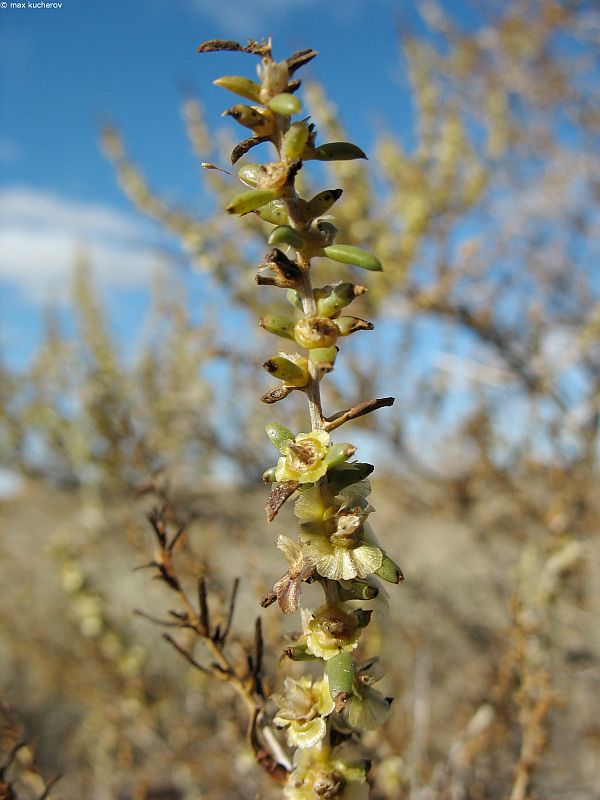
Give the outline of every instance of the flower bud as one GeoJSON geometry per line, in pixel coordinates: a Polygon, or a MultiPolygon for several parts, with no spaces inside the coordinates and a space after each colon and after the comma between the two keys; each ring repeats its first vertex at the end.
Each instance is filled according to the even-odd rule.
{"type": "Polygon", "coordinates": [[[383,561],[381,566],[375,573],[377,576],[390,583],[399,584],[404,578],[401,570],[398,566],[385,552],[383,555],[383,561]]]}
{"type": "Polygon", "coordinates": [[[324,248],[323,253],[327,257],[339,262],[347,264],[351,264],[372,271],[382,271],[383,268],[380,261],[371,253],[361,248],[350,245],[337,244],[333,244],[324,248]]]}
{"type": "Polygon", "coordinates": [[[250,189],[235,196],[229,203],[226,208],[227,212],[231,214],[245,214],[255,210],[265,205],[275,198],[277,194],[273,189],[250,189]]]}
{"type": "Polygon", "coordinates": [[[268,240],[268,243],[273,245],[288,244],[296,249],[300,249],[304,246],[304,241],[298,232],[288,225],[282,225],[275,228],[272,232],[268,240]]]}
{"type": "Polygon", "coordinates": [[[308,361],[305,357],[297,356],[293,359],[283,354],[278,354],[270,359],[262,365],[268,372],[288,385],[300,388],[306,386],[309,380],[308,361]]]}
{"type": "Polygon", "coordinates": [[[345,698],[351,695],[354,675],[354,660],[351,654],[346,651],[341,651],[335,656],[327,661],[325,670],[328,679],[329,689],[331,696],[334,701],[341,695],[345,698]]]}
{"type": "Polygon", "coordinates": [[[328,348],[334,345],[339,335],[339,331],[336,325],[332,321],[325,317],[315,317],[303,318],[297,322],[294,328],[294,338],[299,345],[307,349],[320,348],[328,348]]]}
{"type": "Polygon", "coordinates": [[[308,139],[309,132],[306,123],[302,122],[294,122],[283,136],[282,147],[282,154],[288,162],[296,161],[302,156],[308,139]]]}
{"type": "Polygon", "coordinates": [[[260,94],[261,84],[242,76],[228,76],[220,77],[213,81],[213,84],[226,89],[245,98],[256,102],[260,102],[260,94]]]}
{"type": "Polygon", "coordinates": [[[284,338],[294,339],[294,322],[292,319],[279,315],[269,314],[260,318],[259,323],[261,327],[269,332],[284,338]]]}
{"type": "Polygon", "coordinates": [[[334,285],[328,286],[315,290],[315,295],[318,313],[323,316],[332,317],[339,313],[345,306],[351,303],[354,299],[368,290],[363,286],[351,283],[339,283],[334,285]]]}
{"type": "Polygon", "coordinates": [[[339,330],[341,336],[347,336],[359,330],[373,330],[374,326],[372,323],[356,317],[350,316],[341,316],[335,319],[335,323],[339,330]]]}
{"type": "Polygon", "coordinates": [[[287,427],[275,422],[273,422],[266,425],[265,430],[270,441],[280,451],[284,443],[293,442],[295,441],[295,435],[287,427]]]}
{"type": "Polygon", "coordinates": [[[301,101],[297,96],[287,93],[280,93],[270,99],[267,104],[270,109],[274,112],[281,115],[288,116],[298,113],[301,109],[301,101]]]}
{"type": "Polygon", "coordinates": [[[256,210],[256,214],[263,220],[275,225],[284,225],[288,223],[288,214],[287,207],[284,201],[280,199],[276,199],[256,210]]]}
{"type": "Polygon", "coordinates": [[[353,144],[348,142],[333,142],[318,146],[312,151],[308,157],[314,159],[324,161],[353,160],[358,159],[367,159],[366,155],[360,148],[353,144]]]}
{"type": "Polygon", "coordinates": [[[329,189],[321,192],[316,195],[306,203],[305,210],[306,220],[313,219],[326,213],[341,196],[344,191],[341,189],[329,189]]]}

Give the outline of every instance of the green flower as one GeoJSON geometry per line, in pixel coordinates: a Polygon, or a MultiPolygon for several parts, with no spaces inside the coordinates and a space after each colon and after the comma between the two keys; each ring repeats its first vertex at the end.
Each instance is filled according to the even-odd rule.
{"type": "Polygon", "coordinates": [[[313,561],[320,575],[336,581],[367,577],[381,567],[383,556],[381,549],[374,544],[366,544],[362,537],[363,525],[368,515],[369,507],[365,510],[358,507],[349,510],[344,510],[329,522],[330,526],[335,526],[329,534],[322,535],[310,533],[301,533],[305,555],[313,561]]]}
{"type": "Polygon", "coordinates": [[[351,652],[357,647],[360,636],[361,630],[368,622],[370,612],[358,611],[348,611],[346,606],[342,603],[325,605],[313,612],[306,609],[302,609],[302,622],[308,651],[319,658],[326,660],[332,658],[342,651],[351,652]]]}
{"type": "Polygon", "coordinates": [[[326,746],[297,750],[294,759],[295,768],[289,777],[283,793],[288,800],[314,800],[319,797],[328,800],[368,800],[369,788],[366,782],[366,771],[364,762],[358,761],[341,748],[332,749],[326,746]]]}
{"type": "Polygon", "coordinates": [[[314,483],[326,474],[328,466],[326,462],[330,444],[330,435],[324,431],[314,431],[310,433],[300,433],[295,437],[295,441],[285,444],[281,450],[283,454],[278,461],[275,472],[275,480],[279,482],[290,481],[296,481],[300,483],[314,483]]]}
{"type": "Polygon", "coordinates": [[[290,747],[309,748],[315,746],[323,739],[326,733],[326,723],[324,718],[334,710],[334,703],[330,695],[327,680],[324,679],[313,684],[310,676],[304,676],[297,681],[289,677],[284,680],[285,695],[274,694],[272,698],[279,707],[279,711],[272,721],[278,726],[287,728],[287,740],[290,747]]]}

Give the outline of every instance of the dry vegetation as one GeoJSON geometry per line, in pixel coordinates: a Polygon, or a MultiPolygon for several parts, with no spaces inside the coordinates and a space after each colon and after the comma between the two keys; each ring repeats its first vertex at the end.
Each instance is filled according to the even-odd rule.
{"type": "MultiPolygon", "coordinates": [[[[385,681],[397,699],[383,733],[364,738],[379,765],[370,777],[375,800],[511,800],[600,798],[600,732],[597,697],[600,686],[600,555],[597,480],[600,380],[598,256],[600,107],[597,95],[598,12],[593,4],[513,1],[476,33],[466,35],[427,3],[431,38],[406,35],[404,45],[416,110],[415,148],[406,150],[391,134],[378,139],[372,155],[381,172],[373,181],[353,162],[332,166],[331,181],[348,191],[336,222],[347,241],[359,240],[381,257],[387,271],[360,302],[384,332],[376,360],[361,346],[346,356],[353,381],[332,386],[325,407],[340,407],[340,395],[373,396],[378,385],[399,396],[393,414],[364,424],[390,468],[375,486],[382,543],[400,554],[407,579],[374,643],[388,669],[385,681]],[[423,340],[438,342],[439,361],[422,369],[423,340]]],[[[212,623],[224,625],[233,578],[243,578],[227,651],[237,668],[252,651],[257,602],[282,571],[263,519],[260,491],[218,486],[213,465],[236,462],[239,482],[254,483],[268,461],[255,400],[268,386],[243,365],[264,360],[218,339],[219,316],[192,317],[175,280],[157,279],[149,336],[135,364],[126,364],[111,339],[82,254],[73,288],[80,336],[69,339],[50,318],[44,344],[26,371],[15,375],[0,365],[0,451],[6,464],[27,476],[22,494],[2,502],[0,692],[7,707],[0,722],[0,797],[40,798],[57,773],[64,777],[46,793],[53,798],[245,798],[278,796],[256,768],[246,738],[244,711],[234,692],[175,656],[157,627],[131,610],[159,616],[176,607],[170,591],[134,569],[157,557],[145,513],[164,507],[171,534],[186,526],[172,555],[178,577],[193,598],[201,575],[206,577],[212,623]],[[247,401],[226,404],[210,379],[216,367],[235,398],[247,401]],[[13,753],[23,734],[30,744],[13,753]]],[[[255,291],[248,281],[263,222],[246,217],[243,237],[234,237],[220,210],[202,220],[157,198],[127,155],[116,130],[106,130],[103,141],[124,189],[136,204],[173,234],[197,266],[210,271],[240,309],[253,308],[255,291]]],[[[214,149],[198,101],[188,98],[182,106],[191,141],[201,161],[225,162],[214,149]]],[[[270,609],[261,612],[268,682],[282,681],[275,660],[282,641],[278,618],[270,609]]],[[[345,139],[321,87],[306,87],[323,134],[345,139]]],[[[232,195],[231,183],[218,172],[206,174],[220,206],[232,195]]],[[[282,513],[277,533],[290,523],[282,513]]]]}

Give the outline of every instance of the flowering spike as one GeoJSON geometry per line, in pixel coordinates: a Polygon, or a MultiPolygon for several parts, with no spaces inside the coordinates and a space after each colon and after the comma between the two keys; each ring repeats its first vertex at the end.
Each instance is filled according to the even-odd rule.
{"type": "MultiPolygon", "coordinates": [[[[246,164],[239,169],[239,179],[249,188],[232,199],[226,210],[240,215],[251,212],[275,226],[268,239],[273,248],[258,267],[257,284],[285,289],[291,316],[267,313],[258,322],[267,331],[297,343],[301,353],[276,353],[262,366],[282,383],[264,394],[260,400],[270,405],[298,389],[307,395],[310,414],[310,431],[296,435],[286,426],[272,422],[266,428],[267,435],[280,454],[275,465],[262,475],[270,490],[265,508],[270,522],[291,497],[299,524],[297,540],[281,535],[276,544],[287,562],[287,570],[262,600],[263,608],[277,604],[285,614],[301,610],[302,630],[282,656],[295,661],[319,661],[325,674],[320,678],[285,678],[284,691],[271,697],[278,710],[270,722],[285,731],[288,744],[296,750],[284,790],[287,800],[327,797],[343,800],[366,800],[369,793],[364,762],[357,761],[338,744],[340,717],[331,726],[328,719],[334,710],[345,715],[356,739],[359,729],[371,730],[386,720],[390,704],[371,684],[377,680],[372,661],[355,666],[353,655],[372,612],[355,604],[388,597],[375,576],[397,584],[402,578],[400,569],[378,545],[367,519],[374,508],[369,504],[371,464],[349,461],[357,451],[353,443],[331,442],[330,431],[375,409],[391,405],[393,398],[364,401],[326,417],[321,407],[320,382],[332,369],[338,352],[338,341],[358,330],[372,330],[372,324],[355,316],[343,315],[343,309],[367,289],[346,281],[313,289],[311,259],[321,256],[376,272],[383,268],[376,256],[354,245],[334,244],[338,228],[325,216],[342,194],[342,189],[325,189],[307,200],[297,195],[296,176],[305,161],[341,161],[367,158],[362,150],[350,142],[316,143],[316,127],[308,118],[291,123],[290,117],[301,110],[301,101],[293,94],[301,83],[291,76],[317,54],[312,49],[303,50],[278,63],[273,59],[270,40],[246,44],[214,39],[201,46],[201,53],[222,50],[253,53],[259,57],[259,83],[239,76],[222,76],[215,83],[258,105],[237,104],[223,112],[253,132],[252,136],[237,144],[231,155],[232,164],[261,142],[272,143],[278,159],[266,164],[246,164]],[[303,582],[319,583],[325,594],[324,604],[312,611],[299,608],[303,582]],[[297,251],[292,259],[281,250],[284,246],[297,251]]],[[[249,666],[255,676],[260,659],[254,656],[249,666]]]]}

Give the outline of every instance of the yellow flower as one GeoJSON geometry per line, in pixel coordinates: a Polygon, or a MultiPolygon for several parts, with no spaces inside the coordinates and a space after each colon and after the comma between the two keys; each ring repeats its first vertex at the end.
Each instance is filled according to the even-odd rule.
{"type": "Polygon", "coordinates": [[[326,660],[332,658],[342,651],[352,652],[357,646],[362,628],[368,623],[369,613],[361,610],[353,612],[347,610],[343,603],[325,605],[313,612],[304,609],[302,613],[302,622],[308,651],[319,658],[326,660]]]}
{"type": "Polygon", "coordinates": [[[331,800],[368,800],[369,788],[366,782],[366,772],[364,762],[356,761],[342,748],[332,749],[326,746],[297,750],[294,759],[295,768],[289,777],[283,793],[288,800],[314,800],[320,798],[331,800]]]}
{"type": "Polygon", "coordinates": [[[374,544],[364,542],[362,535],[363,525],[368,513],[357,507],[345,513],[339,513],[331,523],[336,526],[330,535],[308,534],[301,534],[305,555],[313,561],[319,574],[332,580],[350,580],[354,578],[365,578],[380,568],[383,558],[382,550],[374,544]]]}
{"type": "Polygon", "coordinates": [[[326,723],[324,718],[334,710],[334,703],[330,695],[327,680],[324,679],[313,684],[310,676],[304,676],[297,681],[289,677],[284,680],[285,695],[274,694],[272,698],[279,707],[279,712],[274,718],[273,722],[280,727],[287,727],[287,740],[289,745],[293,747],[308,748],[316,745],[324,738],[326,731],[326,723]]]}
{"type": "Polygon", "coordinates": [[[327,465],[326,460],[330,444],[330,438],[328,433],[324,431],[315,431],[307,434],[301,433],[296,436],[294,442],[289,442],[282,447],[282,456],[278,461],[275,471],[275,480],[279,482],[295,481],[301,484],[306,483],[315,483],[327,473],[327,465]]]}

